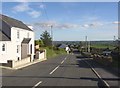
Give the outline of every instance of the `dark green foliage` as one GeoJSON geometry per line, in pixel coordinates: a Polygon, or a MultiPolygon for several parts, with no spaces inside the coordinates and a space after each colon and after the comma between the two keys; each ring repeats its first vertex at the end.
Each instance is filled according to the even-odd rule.
{"type": "Polygon", "coordinates": [[[35,40],[35,45],[39,45],[40,47],[44,46],[44,44],[42,40],[35,40]]]}
{"type": "Polygon", "coordinates": [[[52,39],[50,35],[47,31],[44,31],[41,35],[40,39],[42,40],[45,47],[48,46],[52,46],[52,39]]]}

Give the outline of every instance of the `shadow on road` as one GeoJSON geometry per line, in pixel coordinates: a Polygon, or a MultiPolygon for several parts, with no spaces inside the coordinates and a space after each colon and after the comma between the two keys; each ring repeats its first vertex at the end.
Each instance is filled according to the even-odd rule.
{"type": "MultiPolygon", "coordinates": [[[[84,77],[79,77],[81,78],[76,77],[78,78],[68,77],[64,77],[50,76],[29,76],[23,75],[25,76],[21,75],[23,76],[18,75],[20,76],[0,76],[0,77],[13,78],[54,78],[67,79],[74,79],[81,80],[79,79],[85,80],[89,80],[96,81],[100,80],[98,78],[84,77]]],[[[120,78],[102,78],[103,80],[116,81],[120,81],[120,78]]]]}
{"type": "MultiPolygon", "coordinates": [[[[120,78],[102,78],[103,80],[108,81],[120,81],[120,78]]],[[[85,77],[81,77],[80,79],[89,80],[98,81],[100,79],[96,78],[85,77]]]]}
{"type": "MultiPolygon", "coordinates": [[[[83,77],[78,78],[68,77],[59,77],[45,76],[3,76],[1,77],[13,78],[11,79],[16,78],[25,78],[23,79],[30,78],[28,79],[34,78],[38,78],[39,80],[39,78],[52,79],[69,79],[74,80],[72,79],[77,80],[86,80],[97,81],[97,84],[99,88],[107,88],[109,87],[105,87],[101,81],[101,80],[97,78],[83,77]]],[[[116,81],[120,80],[120,79],[116,78],[103,78],[103,80],[112,81],[116,81]]],[[[3,81],[4,83],[4,80],[3,81]]]]}
{"type": "Polygon", "coordinates": [[[117,76],[118,77],[119,77],[119,73],[115,71],[110,68],[108,67],[110,66],[106,66],[101,64],[97,62],[91,58],[85,57],[81,55],[76,55],[77,64],[78,64],[80,68],[90,68],[90,66],[85,63],[85,61],[89,63],[93,68],[101,68],[107,71],[108,72],[109,72],[117,76]]]}

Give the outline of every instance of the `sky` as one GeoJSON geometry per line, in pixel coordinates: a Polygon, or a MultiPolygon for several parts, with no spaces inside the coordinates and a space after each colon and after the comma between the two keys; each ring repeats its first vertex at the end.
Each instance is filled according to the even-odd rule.
{"type": "Polygon", "coordinates": [[[53,36],[53,40],[56,41],[81,41],[85,40],[85,36],[87,36],[89,41],[104,40],[113,40],[114,36],[118,37],[118,23],[119,25],[118,18],[118,3],[116,2],[2,2],[2,11],[0,11],[3,14],[14,18],[24,22],[24,23],[28,25],[32,25],[34,29],[35,35],[35,39],[39,39],[41,34],[46,30],[51,34],[51,24],[52,26],[53,36]]]}

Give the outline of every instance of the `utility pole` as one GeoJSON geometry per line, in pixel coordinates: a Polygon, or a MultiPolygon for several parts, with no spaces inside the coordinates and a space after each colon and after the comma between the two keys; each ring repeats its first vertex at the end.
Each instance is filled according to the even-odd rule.
{"type": "Polygon", "coordinates": [[[52,44],[52,54],[53,52],[53,29],[52,31],[53,25],[49,26],[51,27],[51,32],[52,44]]]}
{"type": "Polygon", "coordinates": [[[85,36],[85,41],[86,45],[85,43],[86,53],[87,51],[88,46],[87,43],[87,36],[85,36]]]}
{"type": "Polygon", "coordinates": [[[88,43],[88,52],[90,52],[90,40],[88,43]]]}
{"type": "Polygon", "coordinates": [[[116,40],[116,36],[114,36],[114,42],[116,40]]]}

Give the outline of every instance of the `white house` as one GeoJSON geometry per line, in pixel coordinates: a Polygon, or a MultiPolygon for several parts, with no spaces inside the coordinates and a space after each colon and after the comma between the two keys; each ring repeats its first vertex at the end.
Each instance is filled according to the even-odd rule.
{"type": "Polygon", "coordinates": [[[118,24],[118,41],[119,51],[120,53],[120,27],[119,29],[120,24],[118,24]]]}
{"type": "Polygon", "coordinates": [[[3,15],[0,14],[0,63],[7,63],[8,60],[20,61],[21,60],[28,57],[29,56],[31,57],[31,61],[33,61],[34,57],[34,33],[32,29],[30,29],[32,28],[27,26],[22,22],[20,21],[10,17],[3,15]]]}

